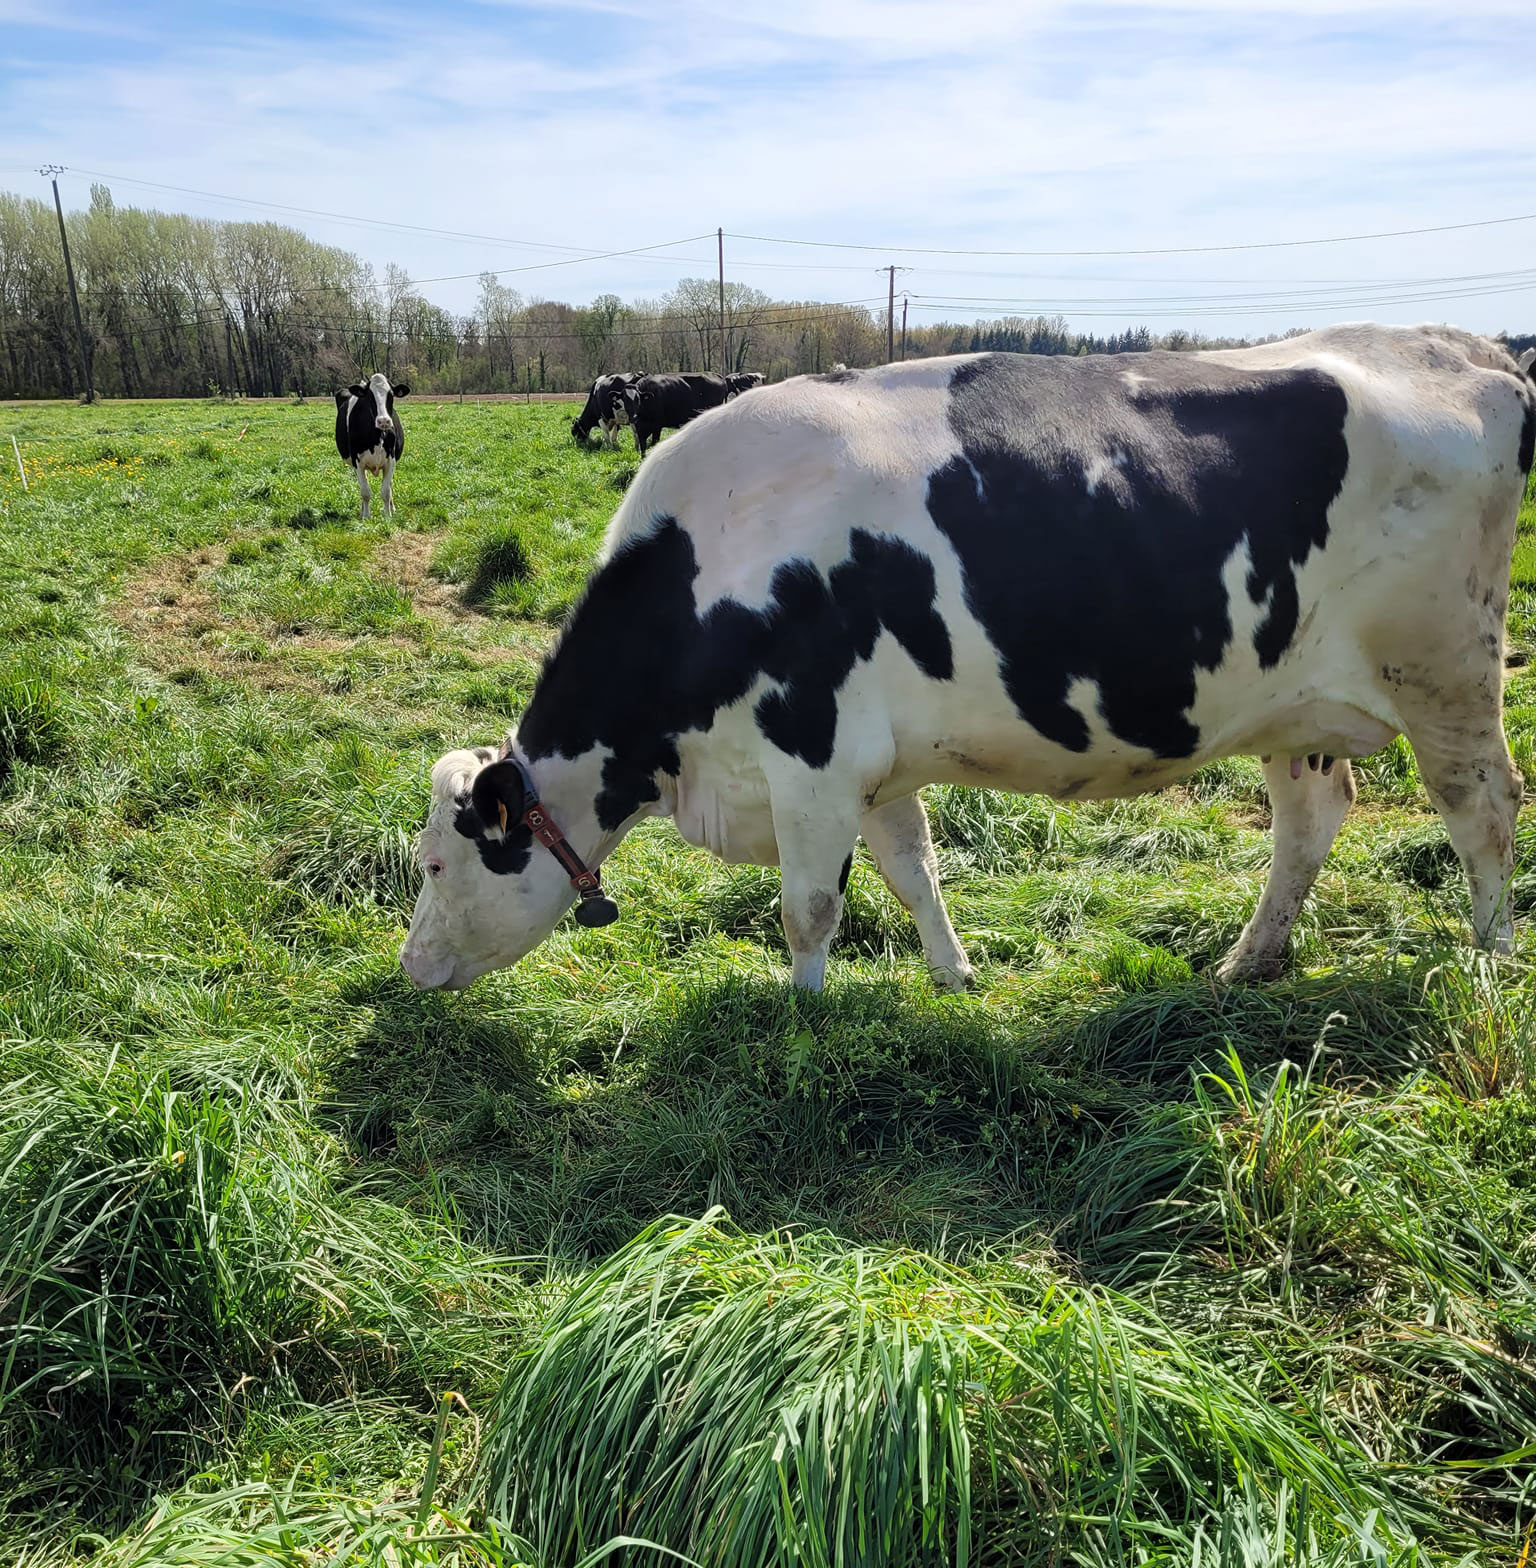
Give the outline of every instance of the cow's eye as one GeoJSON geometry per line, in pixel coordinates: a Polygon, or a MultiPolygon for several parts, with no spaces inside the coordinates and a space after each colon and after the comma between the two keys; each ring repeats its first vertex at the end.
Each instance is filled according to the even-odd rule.
{"type": "Polygon", "coordinates": [[[440,877],[444,870],[444,864],[441,860],[431,859],[426,862],[426,869],[430,877],[434,879],[440,877]]]}

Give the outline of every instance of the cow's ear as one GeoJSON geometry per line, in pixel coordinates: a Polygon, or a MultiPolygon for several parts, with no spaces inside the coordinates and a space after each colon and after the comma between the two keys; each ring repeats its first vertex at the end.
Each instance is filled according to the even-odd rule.
{"type": "Polygon", "coordinates": [[[472,803],[486,830],[505,833],[509,825],[520,820],[525,808],[525,792],[520,771],[515,762],[504,760],[485,766],[474,779],[471,793],[472,803]]]}
{"type": "Polygon", "coordinates": [[[409,385],[405,383],[397,383],[392,386],[392,392],[394,396],[401,397],[409,395],[410,391],[409,385]]]}

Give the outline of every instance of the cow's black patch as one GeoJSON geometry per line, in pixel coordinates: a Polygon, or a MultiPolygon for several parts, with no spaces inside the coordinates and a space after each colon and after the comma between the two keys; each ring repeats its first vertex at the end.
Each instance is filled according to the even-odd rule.
{"type": "Polygon", "coordinates": [[[839,894],[845,893],[851,873],[852,857],[851,851],[845,858],[840,871],[838,882],[838,890],[839,894]]]}
{"type": "Polygon", "coordinates": [[[744,698],[761,674],[779,687],[760,699],[754,712],[760,731],[780,749],[818,769],[830,762],[836,737],[838,693],[857,661],[870,658],[882,630],[889,633],[923,671],[936,681],[952,678],[953,660],[948,629],[934,606],[936,587],[932,561],[899,538],[852,530],[849,556],[825,576],[804,558],[785,561],[774,570],[763,609],[724,597],[698,616],[692,590],[698,569],[691,537],[672,519],[664,519],[651,535],[628,544],[595,574],[564,636],[546,665],[518,733],[529,760],[555,754],[577,757],[598,744],[608,749],[596,811],[604,829],[613,829],[657,795],[656,773],[678,773],[678,736],[708,727],[719,710],[744,698]]]}
{"type": "Polygon", "coordinates": [[[1524,408],[1520,441],[1517,457],[1519,469],[1522,473],[1529,474],[1536,456],[1536,403],[1527,397],[1524,408]]]}
{"type": "Polygon", "coordinates": [[[336,418],[335,437],[338,453],[344,462],[351,462],[351,457],[348,444],[348,427],[347,406],[352,394],[349,389],[337,389],[333,394],[336,405],[336,418]]]}
{"type": "Polygon", "coordinates": [[[1299,619],[1295,568],[1328,539],[1327,509],[1342,487],[1347,464],[1344,390],[1331,378],[1315,370],[1245,371],[1172,353],[1064,360],[994,354],[960,367],[951,381],[948,416],[963,453],[929,476],[928,509],[961,558],[967,603],[997,650],[1000,674],[1020,715],[1049,739],[1079,753],[1090,745],[1089,725],[1067,699],[1075,679],[1096,682],[1103,721],[1116,736],[1166,757],[1189,756],[1200,738],[1186,715],[1195,697],[1197,671],[1217,668],[1233,633],[1222,569],[1246,535],[1251,563],[1245,588],[1255,605],[1268,605],[1252,639],[1263,668],[1274,667],[1291,643],[1299,619]]]}
{"type": "Polygon", "coordinates": [[[521,821],[511,822],[502,840],[493,840],[487,836],[485,825],[467,792],[457,799],[454,826],[457,832],[475,843],[483,864],[490,872],[500,875],[521,873],[529,863],[533,840],[531,830],[521,821]]]}

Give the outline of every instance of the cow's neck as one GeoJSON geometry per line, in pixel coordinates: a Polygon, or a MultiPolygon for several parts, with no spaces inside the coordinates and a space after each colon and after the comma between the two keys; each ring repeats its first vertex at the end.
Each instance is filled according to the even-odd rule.
{"type": "Polygon", "coordinates": [[[734,676],[724,661],[701,656],[693,591],[697,568],[690,538],[671,521],[648,536],[631,541],[598,569],[543,671],[518,729],[519,743],[539,779],[545,769],[579,787],[583,809],[593,809],[596,829],[615,843],[642,816],[669,810],[666,786],[678,776],[678,736],[709,725],[723,698],[740,696],[741,692],[716,693],[715,685],[734,676]]]}
{"type": "Polygon", "coordinates": [[[603,771],[606,754],[603,748],[594,748],[576,757],[547,756],[531,764],[541,803],[588,867],[597,868],[637,822],[657,809],[658,803],[634,812],[618,824],[606,825],[600,819],[599,807],[604,792],[603,771]]]}

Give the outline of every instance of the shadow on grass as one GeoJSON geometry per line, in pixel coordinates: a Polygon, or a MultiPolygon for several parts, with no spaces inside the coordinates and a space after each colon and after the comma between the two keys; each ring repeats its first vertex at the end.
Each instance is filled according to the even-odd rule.
{"type": "Polygon", "coordinates": [[[500,1251],[586,1261],[617,1248],[658,1215],[722,1205],[748,1230],[812,1223],[858,1241],[904,1242],[960,1256],[1018,1233],[1059,1236],[1070,1223],[1083,1171],[1160,1110],[1190,1097],[1193,1070],[1218,1063],[1230,1046],[1257,1073],[1287,1058],[1306,1063],[1321,1040],[1326,1071],[1337,1078],[1393,1084],[1423,1065],[1423,967],[1385,964],[1358,971],[1227,990],[1189,979],[1035,1016],[1030,1009],[935,997],[893,980],[845,979],[818,997],[797,993],[781,982],[729,976],[662,996],[653,1006],[598,1018],[574,1064],[560,1021],[532,997],[511,1007],[493,997],[420,995],[392,976],[361,981],[345,1000],[371,1009],[374,1027],[332,1075],[332,1124],[365,1157],[416,1179],[431,1168],[471,1238],[500,1251]]]}

